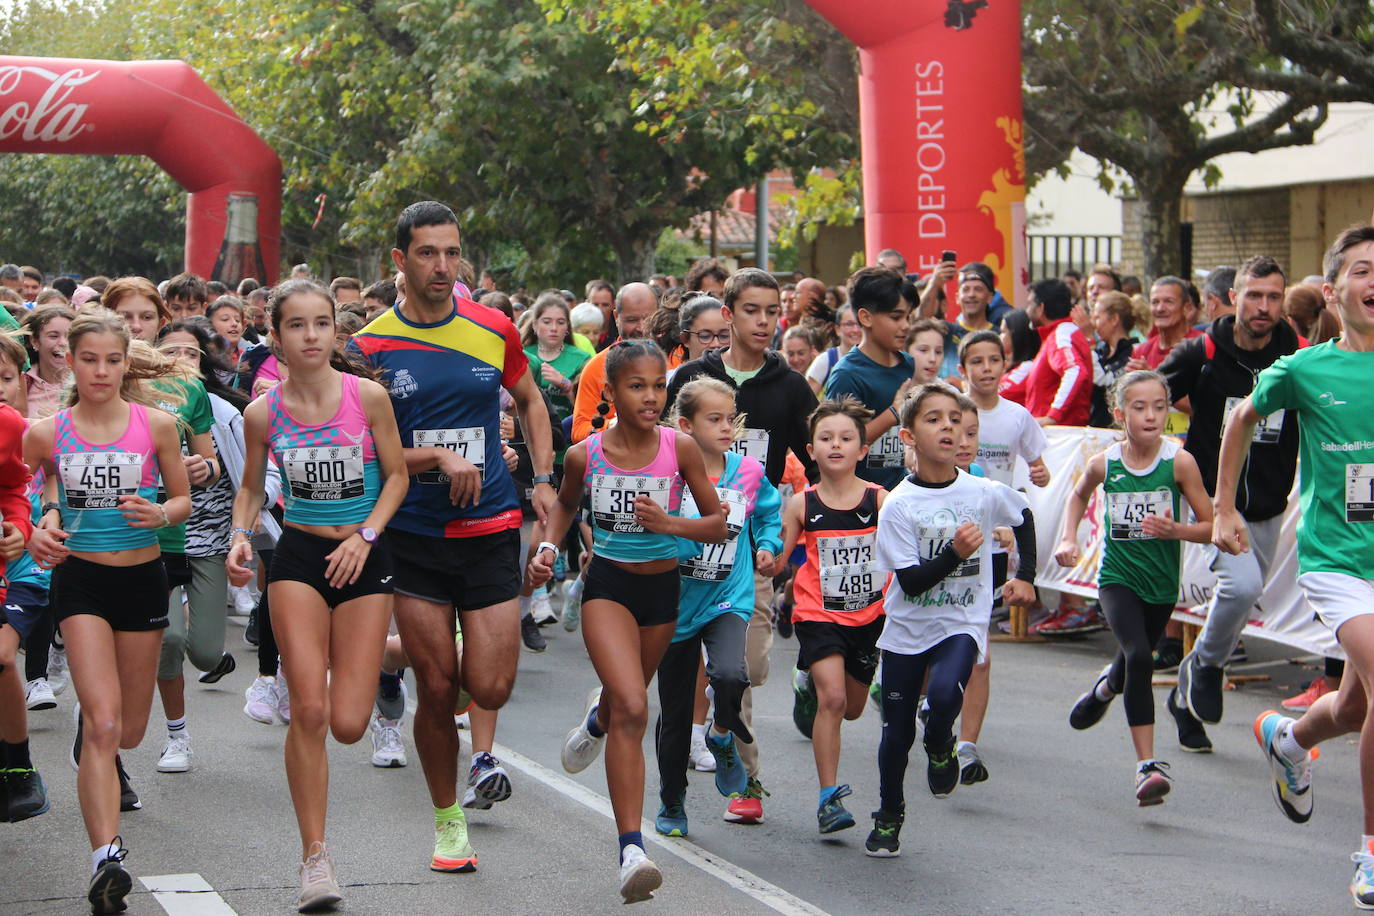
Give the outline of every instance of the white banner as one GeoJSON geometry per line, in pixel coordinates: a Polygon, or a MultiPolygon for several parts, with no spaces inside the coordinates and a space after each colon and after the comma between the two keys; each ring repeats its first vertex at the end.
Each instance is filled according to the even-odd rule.
{"type": "MultiPolygon", "coordinates": [[[[1048,427],[1048,447],[1043,457],[1053,476],[1047,488],[1025,487],[1036,523],[1038,561],[1037,586],[1095,598],[1102,545],[1102,488],[1093,495],[1078,533],[1081,552],[1079,563],[1069,570],[1058,565],[1053,556],[1061,528],[1063,511],[1091,456],[1105,449],[1120,435],[1116,431],[1074,427],[1048,427]]],[[[1285,515],[1274,564],[1269,571],[1259,604],[1254,609],[1244,633],[1277,641],[1309,653],[1344,658],[1330,630],[1318,621],[1308,607],[1297,581],[1296,528],[1299,514],[1296,483],[1285,515]]],[[[1205,620],[1206,606],[1216,582],[1209,565],[1212,548],[1208,545],[1184,543],[1183,566],[1176,619],[1199,624],[1205,620]]]]}

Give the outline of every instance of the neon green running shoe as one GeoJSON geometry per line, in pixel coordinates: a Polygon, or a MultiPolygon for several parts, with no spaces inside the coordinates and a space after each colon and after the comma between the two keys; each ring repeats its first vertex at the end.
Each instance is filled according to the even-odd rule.
{"type": "Polygon", "coordinates": [[[475,852],[469,842],[466,820],[462,812],[458,810],[452,814],[436,817],[434,854],[430,866],[431,870],[442,872],[471,872],[476,870],[477,860],[475,852]]]}

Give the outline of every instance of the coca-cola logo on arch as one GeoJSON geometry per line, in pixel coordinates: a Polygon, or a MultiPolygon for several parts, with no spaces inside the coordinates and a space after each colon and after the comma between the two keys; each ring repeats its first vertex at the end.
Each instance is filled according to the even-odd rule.
{"type": "Polygon", "coordinates": [[[93,129],[93,125],[82,123],[89,106],[70,101],[73,91],[100,76],[101,70],[90,71],[75,68],[59,73],[40,66],[11,66],[0,66],[0,140],[18,136],[24,141],[67,142],[87,130],[93,129]],[[16,93],[26,76],[47,81],[47,86],[37,101],[18,100],[6,105],[5,97],[16,93]]]}

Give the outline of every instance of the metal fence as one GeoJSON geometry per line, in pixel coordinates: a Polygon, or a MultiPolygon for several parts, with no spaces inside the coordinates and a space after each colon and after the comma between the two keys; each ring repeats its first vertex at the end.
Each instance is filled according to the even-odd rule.
{"type": "Polygon", "coordinates": [[[1043,235],[1027,234],[1029,270],[1032,278],[1061,277],[1066,270],[1074,269],[1086,274],[1093,265],[1103,263],[1118,265],[1122,254],[1122,240],[1120,235],[1043,235]]]}

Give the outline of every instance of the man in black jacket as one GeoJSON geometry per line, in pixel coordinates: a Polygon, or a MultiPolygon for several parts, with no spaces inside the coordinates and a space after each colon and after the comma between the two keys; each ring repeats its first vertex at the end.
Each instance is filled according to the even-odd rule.
{"type": "MultiPolygon", "coordinates": [[[[667,391],[667,403],[671,408],[684,384],[702,375],[720,380],[736,390],[736,408],[745,418],[745,429],[733,449],[762,463],[767,477],[775,486],[781,482],[787,450],[792,450],[813,478],[815,466],[806,449],[809,439],[807,419],[818,403],[804,377],[791,369],[779,354],[769,349],[781,312],[780,290],[771,274],[755,268],[740,269],[728,277],[723,292],[724,313],[731,326],[731,346],[710,352],[679,367],[667,391]]],[[[746,636],[746,658],[751,687],[763,686],[768,676],[768,653],[772,644],[772,578],[755,570],[755,605],[746,636]]],[[[724,819],[740,823],[756,823],[762,820],[762,787],[758,777],[758,732],[752,724],[752,690],[745,690],[741,716],[756,738],[755,742],[736,744],[749,776],[747,793],[730,801],[724,819]]]]}
{"type": "MultiPolygon", "coordinates": [[[[1218,580],[1207,609],[1207,619],[1191,653],[1180,663],[1177,686],[1167,701],[1179,727],[1180,742],[1186,750],[1207,751],[1212,747],[1199,721],[1213,724],[1221,720],[1223,668],[1262,593],[1263,583],[1275,556],[1282,520],[1294,479],[1298,447],[1298,422],[1281,411],[1264,419],[1255,430],[1252,447],[1236,492],[1236,506],[1246,521],[1251,551],[1234,556],[1211,548],[1211,566],[1218,580]]],[[[1221,436],[1229,412],[1249,395],[1260,372],[1303,344],[1282,316],[1286,277],[1273,257],[1254,256],[1236,271],[1235,286],[1229,293],[1236,313],[1218,318],[1204,335],[1181,342],[1161,365],[1175,403],[1187,397],[1193,411],[1185,448],[1195,457],[1209,493],[1214,496],[1221,436]]]]}

